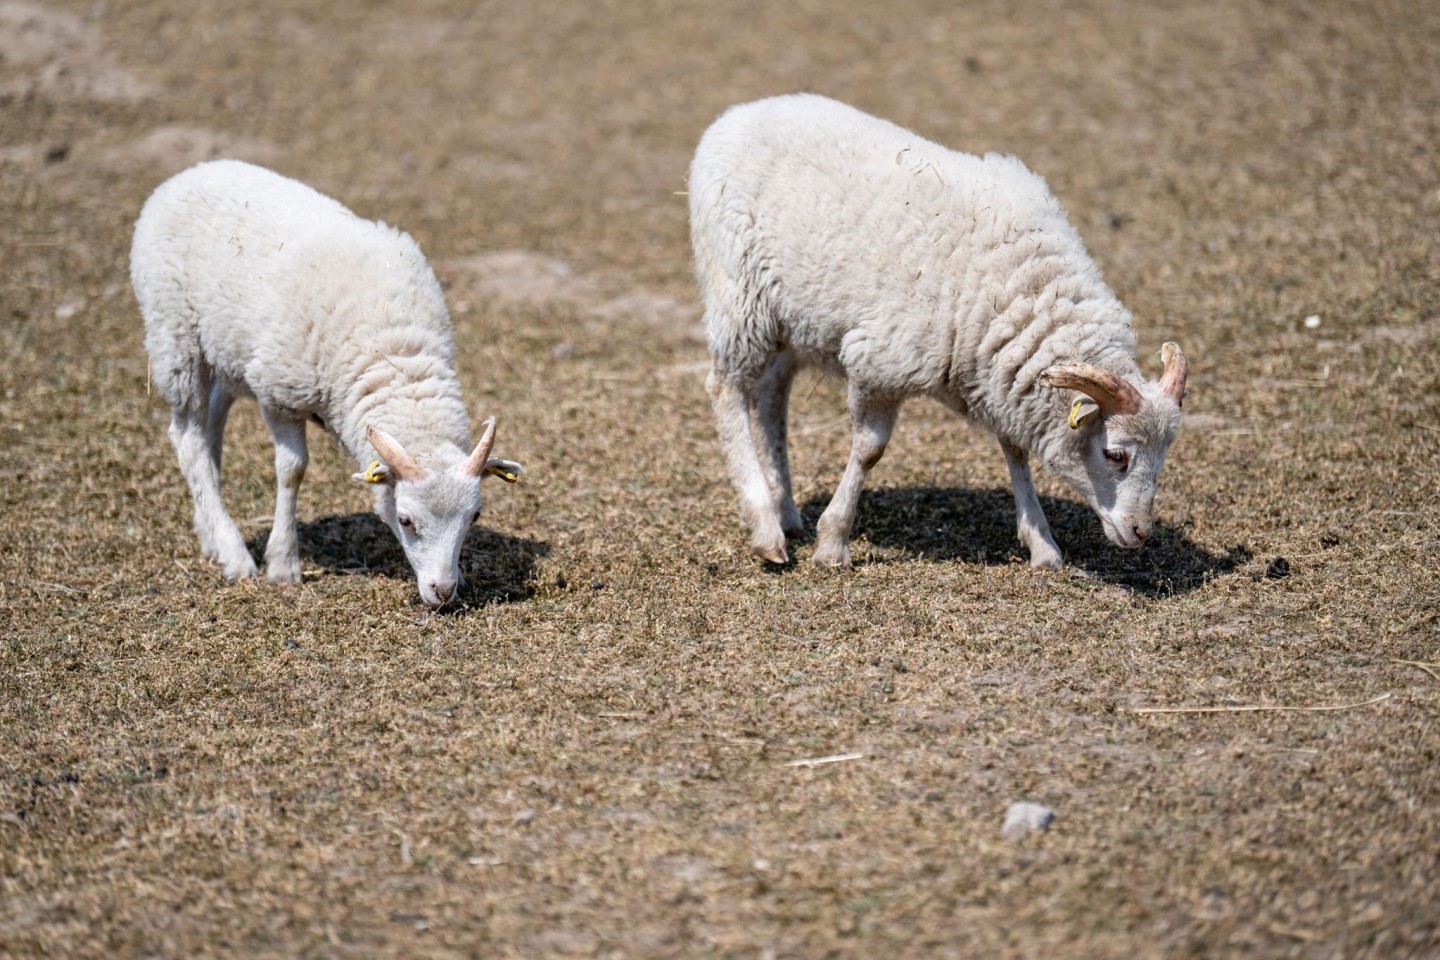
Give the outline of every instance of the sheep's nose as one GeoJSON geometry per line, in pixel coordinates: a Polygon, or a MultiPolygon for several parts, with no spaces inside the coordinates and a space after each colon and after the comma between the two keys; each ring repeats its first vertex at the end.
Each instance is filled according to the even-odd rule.
{"type": "Polygon", "coordinates": [[[456,581],[451,580],[447,581],[433,582],[431,585],[431,590],[441,604],[446,603],[453,599],[456,593],[457,587],[456,581]]]}
{"type": "Polygon", "coordinates": [[[1149,538],[1151,531],[1148,525],[1147,526],[1135,525],[1132,530],[1140,544],[1144,544],[1149,538]]]}

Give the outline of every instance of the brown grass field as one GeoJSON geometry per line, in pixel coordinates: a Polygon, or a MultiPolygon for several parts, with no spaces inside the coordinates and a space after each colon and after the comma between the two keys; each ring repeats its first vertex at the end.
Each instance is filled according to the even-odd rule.
{"type": "MultiPolygon", "coordinates": [[[[0,536],[0,957],[1438,957],[1440,947],[1440,5],[1431,2],[673,3],[2,1],[0,15],[0,536]],[[995,441],[924,401],[911,404],[861,503],[853,571],[827,575],[807,562],[769,570],[750,556],[712,428],[683,190],[697,137],[727,104],[798,89],[831,94],[962,150],[1014,152],[1048,180],[1136,321],[1146,369],[1164,339],[1180,341],[1192,363],[1186,421],[1163,476],[1156,538],[1138,553],[1111,547],[1092,513],[1050,476],[1040,490],[1069,565],[1061,575],[1032,571],[1016,538],[1007,475],[995,441]],[[523,484],[495,486],[462,561],[470,583],[459,610],[430,614],[344,457],[317,432],[301,505],[305,584],[225,583],[197,551],[187,493],[164,433],[169,411],[151,390],[128,269],[129,230],[148,192],[179,168],[219,155],[260,161],[416,235],[448,289],[472,416],[500,415],[498,452],[528,465],[523,484]],[[1006,806],[1023,798],[1055,809],[1053,829],[1013,842],[1000,836],[1006,806]],[[1150,714],[1151,706],[1313,708],[1150,714]],[[862,758],[810,767],[786,762],[852,752],[862,758]]],[[[793,420],[798,495],[812,525],[839,476],[849,442],[840,383],[802,373],[793,420]]],[[[228,436],[226,498],[257,553],[270,526],[272,449],[253,403],[238,405],[228,436]]]]}

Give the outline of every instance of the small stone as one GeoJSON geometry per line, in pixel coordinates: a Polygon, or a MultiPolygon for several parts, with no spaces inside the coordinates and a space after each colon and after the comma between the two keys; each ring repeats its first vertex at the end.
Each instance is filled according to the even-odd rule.
{"type": "Polygon", "coordinates": [[[1321,318],[1317,313],[1304,318],[1303,325],[1306,329],[1318,329],[1321,325],[1321,318]]]}
{"type": "Polygon", "coordinates": [[[1033,831],[1046,832],[1055,819],[1055,813],[1049,808],[1039,804],[1028,802],[1016,802],[1011,804],[1007,810],[1001,833],[1009,840],[1018,840],[1033,831]]]}

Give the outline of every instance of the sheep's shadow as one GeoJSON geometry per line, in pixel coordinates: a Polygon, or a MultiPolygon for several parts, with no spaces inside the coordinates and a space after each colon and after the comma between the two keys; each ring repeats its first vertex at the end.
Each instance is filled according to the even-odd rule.
{"type": "MultiPolygon", "coordinates": [[[[1028,561],[1028,553],[1016,537],[1014,495],[1009,489],[974,490],[969,488],[903,487],[862,492],[853,534],[881,547],[897,549],[918,557],[990,565],[1007,564],[1017,557],[1028,561]]],[[[1180,529],[1157,521],[1149,542],[1140,550],[1125,550],[1109,542],[1092,510],[1081,503],[1042,495],[1041,504],[1066,564],[1104,581],[1150,596],[1167,596],[1191,591],[1214,577],[1229,573],[1252,558],[1251,551],[1240,545],[1223,554],[1213,554],[1186,537],[1180,529]]],[[[829,499],[813,498],[800,507],[811,531],[829,499]]]]}
{"type": "MultiPolygon", "coordinates": [[[[413,581],[415,575],[392,531],[373,513],[328,516],[296,524],[302,560],[320,566],[328,572],[341,575],[366,574],[413,581]]],[[[511,536],[478,526],[471,530],[462,548],[460,564],[465,584],[460,595],[461,607],[522,601],[536,594],[536,565],[551,549],[545,542],[511,536]]],[[[268,531],[249,542],[252,554],[262,555],[268,531]]]]}

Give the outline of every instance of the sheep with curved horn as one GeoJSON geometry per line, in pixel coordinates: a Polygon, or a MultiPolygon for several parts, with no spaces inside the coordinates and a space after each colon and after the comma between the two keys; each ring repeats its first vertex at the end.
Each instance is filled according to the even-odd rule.
{"type": "Polygon", "coordinates": [[[1133,359],[1135,340],[1129,313],[1111,292],[1044,181],[1010,156],[960,154],[843,104],[813,95],[791,95],[732,107],[706,131],[692,163],[689,192],[692,239],[713,364],[707,383],[719,432],[756,554],[773,563],[788,561],[786,536],[804,531],[792,494],[785,421],[791,382],[800,365],[814,365],[848,379],[853,448],[838,489],[819,522],[815,563],[844,567],[851,561],[848,541],[862,484],[885,450],[903,400],[927,395],[993,432],[1000,442],[1014,486],[1018,533],[1036,566],[1059,568],[1062,561],[1035,493],[1028,463],[1032,454],[1070,483],[1099,516],[1111,541],[1136,548],[1150,536],[1157,477],[1179,424],[1187,367],[1177,345],[1165,344],[1163,377],[1147,382],[1133,359]]]}
{"type": "Polygon", "coordinates": [[[274,523],[266,548],[267,578],[278,584],[302,580],[295,519],[296,496],[308,463],[306,422],[320,423],[363,468],[353,478],[373,488],[375,512],[392,528],[417,576],[420,596],[432,608],[453,600],[461,585],[459,549],[481,510],[480,478],[491,474],[514,480],[521,466],[489,456],[496,436],[492,417],[473,451],[468,444],[468,419],[455,373],[452,329],[440,285],[414,240],[396,229],[358,217],[334,200],[269,170],[231,160],[195,165],[162,184],[147,201],[136,224],[131,257],[132,282],[144,316],[153,380],[172,405],[170,436],[194,501],[194,526],[204,554],[218,561],[227,580],[256,576],[257,568],[221,499],[220,478],[224,427],[234,398],[253,395],[275,440],[277,489],[274,523]]]}

